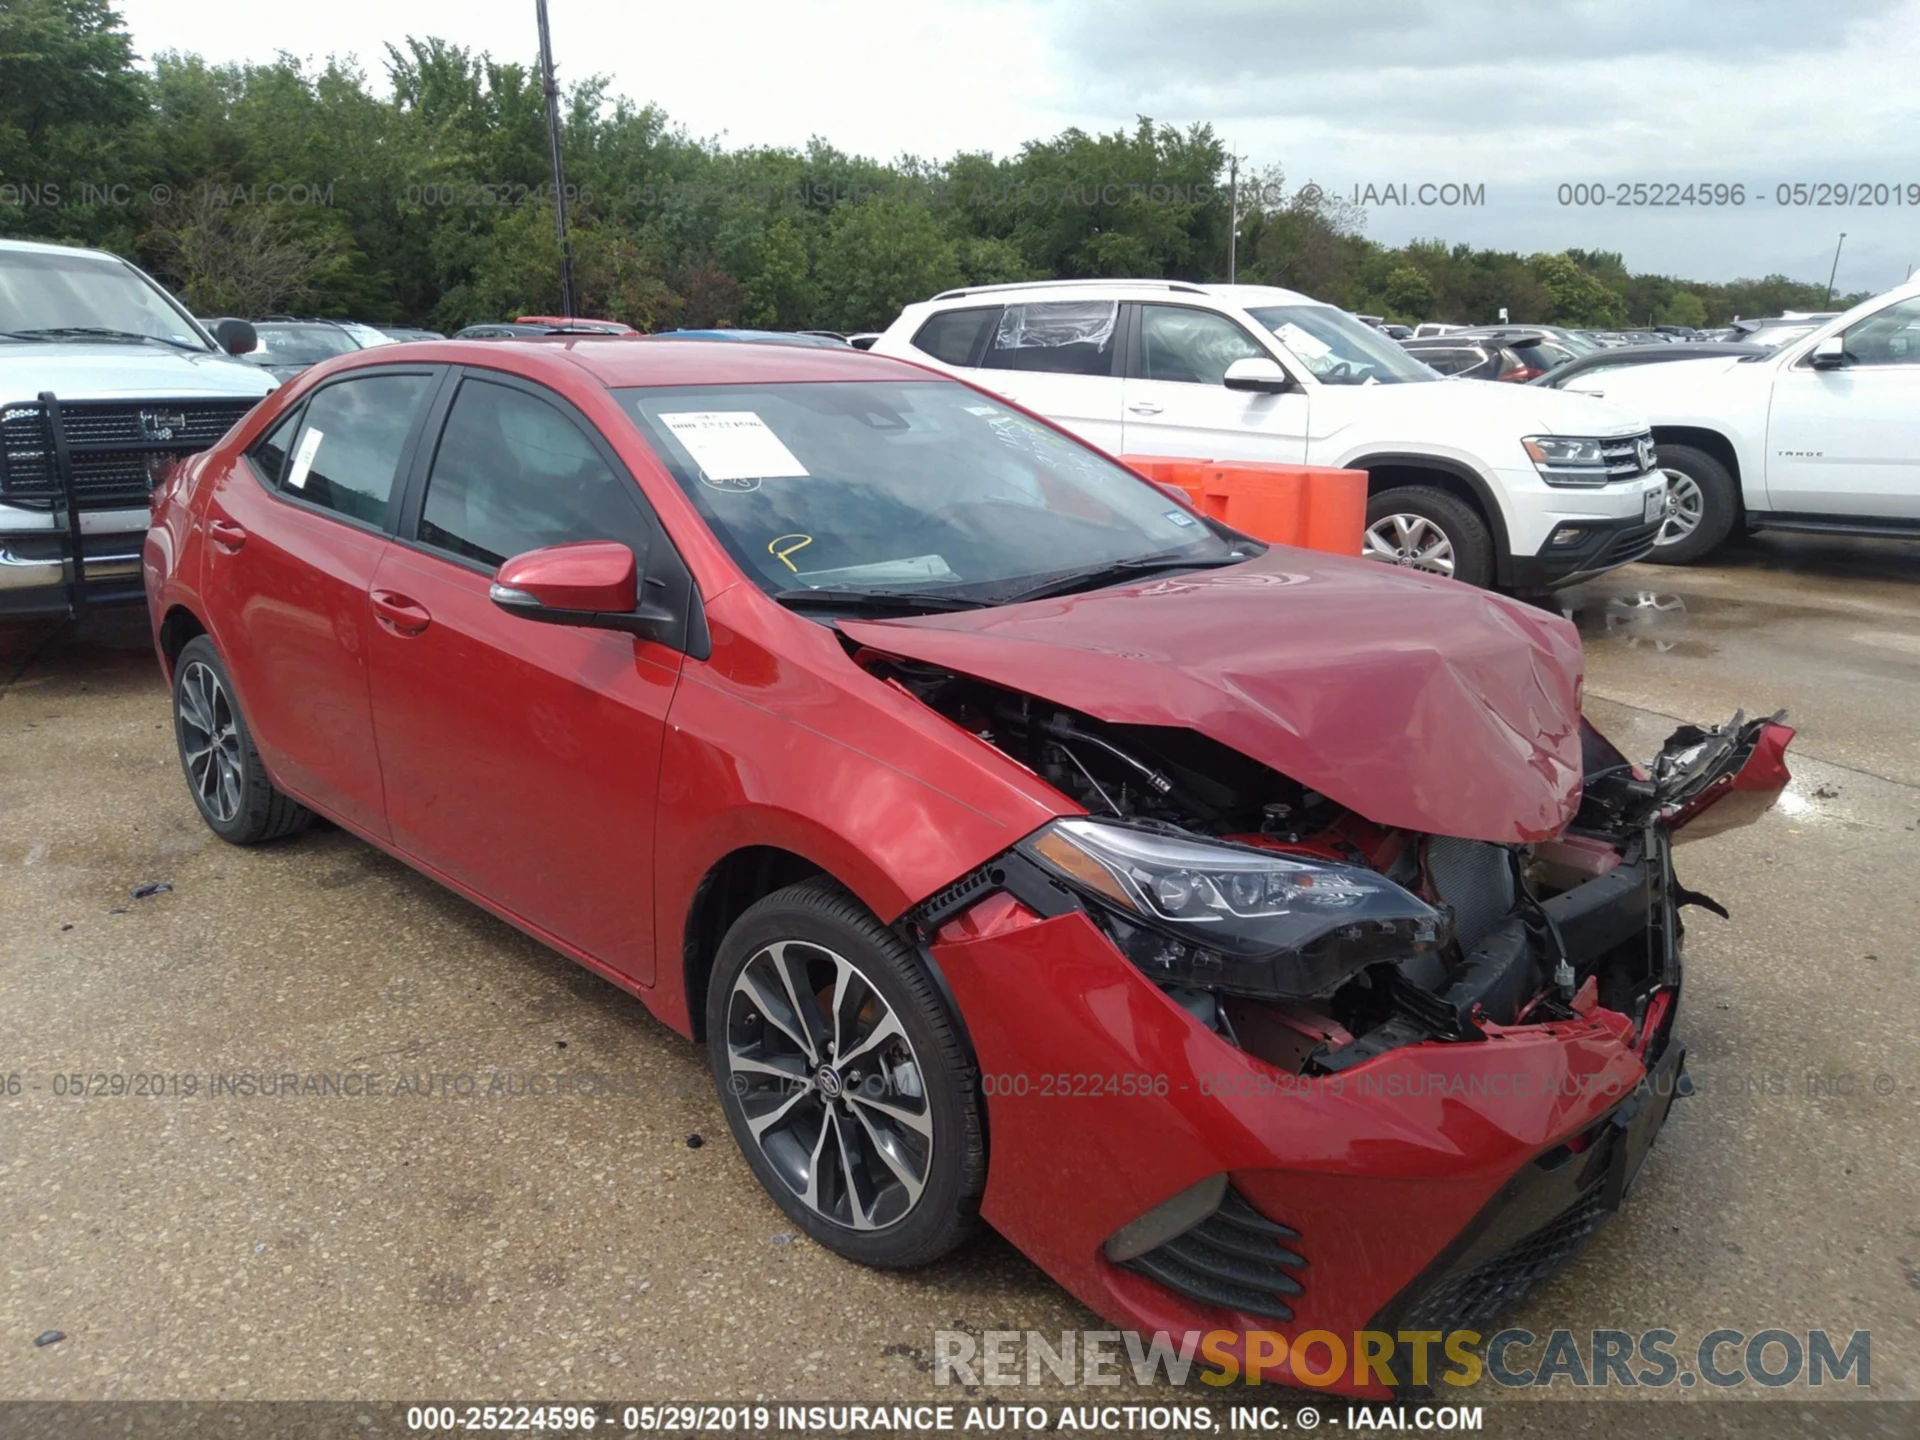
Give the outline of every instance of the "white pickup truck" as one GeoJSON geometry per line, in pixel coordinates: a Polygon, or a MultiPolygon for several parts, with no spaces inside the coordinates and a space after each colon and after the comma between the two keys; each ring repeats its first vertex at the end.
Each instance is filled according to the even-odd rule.
{"type": "Polygon", "coordinates": [[[1566,393],[1587,393],[1649,417],[1669,492],[1668,518],[1650,560],[1678,565],[1702,558],[1734,532],[1772,529],[1920,538],[1920,280],[1871,299],[1766,356],[1708,358],[1612,370],[1567,382],[1566,393]]]}
{"type": "Polygon", "coordinates": [[[220,321],[217,340],[148,276],[115,255],[71,247],[0,240],[0,618],[77,614],[90,605],[144,603],[141,557],[152,484],[180,457],[209,447],[277,385],[268,372],[229,357],[256,345],[254,329],[243,320],[220,321]]]}

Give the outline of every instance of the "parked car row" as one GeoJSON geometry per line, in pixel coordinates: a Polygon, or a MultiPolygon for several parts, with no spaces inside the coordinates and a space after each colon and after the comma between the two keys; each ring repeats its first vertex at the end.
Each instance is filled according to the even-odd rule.
{"type": "Polygon", "coordinates": [[[1442,374],[1464,378],[1514,382],[1531,381],[1579,357],[1597,352],[1598,347],[1577,332],[1549,326],[1493,326],[1489,327],[1455,327],[1443,336],[1409,338],[1401,342],[1406,351],[1442,374]]]}
{"type": "MultiPolygon", "coordinates": [[[[873,349],[966,376],[1112,452],[1344,466],[1369,473],[1366,554],[1390,563],[1518,592],[1543,592],[1637,559],[1696,559],[1737,529],[1797,525],[1904,533],[1914,520],[1908,423],[1875,407],[1905,405],[1906,338],[1840,340],[1839,358],[1809,351],[1847,316],[1745,323],[1746,340],[1719,343],[1663,336],[1644,346],[1602,348],[1591,335],[1559,326],[1424,326],[1404,339],[1293,291],[1157,281],[1044,282],[951,291],[908,309],[885,333],[681,331],[645,338],[873,349]],[[1823,405],[1831,454],[1874,450],[1844,466],[1863,489],[1827,497],[1765,478],[1801,469],[1836,482],[1827,454],[1766,453],[1765,419],[1734,413],[1775,402],[1723,377],[1785,374],[1781,397],[1806,391],[1823,405]],[[1527,402],[1507,405],[1492,385],[1431,386],[1439,378],[1530,383],[1527,402]],[[1654,365],[1700,397],[1683,408],[1646,371],[1654,365]],[[1561,391],[1565,410],[1542,410],[1542,390],[1561,391]]],[[[130,599],[139,501],[154,478],[263,390],[239,381],[225,353],[271,381],[291,379],[318,362],[436,333],[290,315],[196,323],[151,281],[112,256],[10,243],[0,261],[18,275],[69,275],[19,308],[25,319],[65,319],[66,325],[16,325],[11,338],[40,345],[34,375],[50,375],[48,346],[87,354],[99,370],[55,391],[65,427],[50,427],[40,389],[19,387],[1,420],[14,443],[0,449],[0,609],[72,609],[90,600],[130,599]],[[110,376],[133,346],[177,377],[110,425],[80,428],[81,408],[128,392],[110,376]],[[120,326],[93,324],[114,308],[90,288],[134,306],[120,326]],[[239,398],[186,406],[200,388],[239,398]],[[64,462],[45,434],[65,428],[64,462]],[[47,508],[23,516],[29,496],[47,508]]],[[[528,315],[467,329],[455,339],[638,338],[632,327],[608,320],[528,315]]]]}

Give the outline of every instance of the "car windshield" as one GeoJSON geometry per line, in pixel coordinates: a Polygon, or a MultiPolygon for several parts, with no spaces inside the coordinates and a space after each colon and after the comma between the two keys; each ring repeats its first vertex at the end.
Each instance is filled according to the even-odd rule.
{"type": "Polygon", "coordinates": [[[0,249],[0,332],[26,336],[40,332],[100,331],[147,338],[204,352],[211,348],[187,315],[164,292],[132,268],[116,259],[77,251],[70,254],[0,249]]]}
{"type": "Polygon", "coordinates": [[[1323,304],[1252,307],[1246,312],[1267,329],[1323,384],[1380,384],[1438,380],[1437,373],[1410,355],[1396,342],[1338,309],[1323,304]]]}
{"type": "Polygon", "coordinates": [[[399,342],[392,337],[372,326],[350,321],[341,323],[342,329],[347,332],[360,348],[373,348],[399,342]]]}
{"type": "Polygon", "coordinates": [[[353,336],[343,329],[330,325],[256,325],[259,346],[247,356],[259,363],[276,364],[315,364],[333,356],[360,349],[353,336]]]}
{"type": "Polygon", "coordinates": [[[658,455],[740,566],[770,594],[808,589],[950,597],[992,604],[1063,577],[1136,564],[1220,564],[1253,553],[1236,550],[1162,491],[1070,438],[955,382],[862,382],[628,388],[617,392],[658,455]]]}
{"type": "Polygon", "coordinates": [[[1554,341],[1576,357],[1596,353],[1603,348],[1598,343],[1582,333],[1568,330],[1552,331],[1554,341]]]}

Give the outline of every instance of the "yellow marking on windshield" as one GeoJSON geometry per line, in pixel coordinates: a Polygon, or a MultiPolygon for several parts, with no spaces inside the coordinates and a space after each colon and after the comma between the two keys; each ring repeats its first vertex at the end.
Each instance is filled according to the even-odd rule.
{"type": "Polygon", "coordinates": [[[813,537],[802,534],[791,534],[777,537],[769,543],[768,550],[792,572],[798,574],[797,567],[788,556],[813,543],[813,537]]]}

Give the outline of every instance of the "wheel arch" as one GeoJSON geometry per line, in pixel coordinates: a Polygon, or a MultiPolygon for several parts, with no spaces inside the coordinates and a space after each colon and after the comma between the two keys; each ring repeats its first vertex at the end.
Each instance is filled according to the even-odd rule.
{"type": "Polygon", "coordinates": [[[810,857],[776,845],[745,845],[728,852],[708,868],[696,885],[682,925],[681,963],[689,1032],[695,1041],[706,1040],[706,989],[722,939],[741,914],[764,897],[811,878],[838,879],[810,857]]]}
{"type": "Polygon", "coordinates": [[[158,644],[168,682],[172,684],[177,659],[187,644],[196,637],[209,634],[207,627],[195,612],[185,605],[176,603],[167,611],[157,630],[158,644]]]}
{"type": "Polygon", "coordinates": [[[1725,467],[1736,483],[1744,490],[1743,476],[1737,449],[1729,437],[1711,428],[1692,426],[1671,426],[1657,425],[1651,428],[1656,445],[1666,443],[1690,446],[1711,456],[1725,467]]]}
{"type": "Polygon", "coordinates": [[[1472,506],[1486,522],[1493,542],[1496,583],[1509,583],[1512,571],[1512,551],[1504,511],[1490,482],[1470,466],[1451,459],[1416,453],[1387,452],[1359,457],[1345,462],[1346,468],[1364,470],[1368,475],[1368,497],[1402,486],[1421,485],[1439,489],[1472,506]]]}

